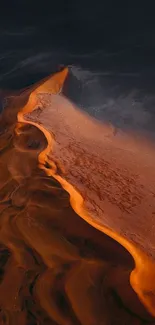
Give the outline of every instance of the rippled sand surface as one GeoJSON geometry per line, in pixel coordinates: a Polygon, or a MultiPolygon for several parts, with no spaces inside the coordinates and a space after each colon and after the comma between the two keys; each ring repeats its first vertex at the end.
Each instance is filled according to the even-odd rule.
{"type": "Polygon", "coordinates": [[[83,113],[60,93],[69,72],[65,69],[21,93],[8,96],[0,122],[0,163],[1,167],[0,180],[0,305],[0,324],[23,325],[57,324],[62,325],[126,325],[155,324],[155,250],[155,238],[154,234],[155,220],[155,171],[154,167],[155,151],[153,145],[140,135],[117,132],[113,126],[101,124],[83,113]]]}

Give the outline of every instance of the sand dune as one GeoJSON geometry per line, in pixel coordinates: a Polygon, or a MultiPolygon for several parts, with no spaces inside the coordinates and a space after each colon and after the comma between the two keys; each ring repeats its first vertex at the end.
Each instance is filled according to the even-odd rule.
{"type": "Polygon", "coordinates": [[[154,168],[155,154],[154,145],[142,135],[117,132],[113,126],[101,124],[82,112],[60,93],[68,73],[68,68],[19,93],[8,96],[6,107],[1,116],[0,151],[1,172],[0,177],[0,252],[1,256],[0,301],[0,324],[23,324],[94,325],[155,324],[155,251],[154,222],[155,212],[155,172],[154,168]]]}

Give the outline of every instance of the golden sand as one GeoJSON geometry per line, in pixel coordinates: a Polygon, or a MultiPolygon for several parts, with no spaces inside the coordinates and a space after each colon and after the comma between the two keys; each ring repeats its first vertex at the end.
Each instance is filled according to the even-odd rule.
{"type": "Polygon", "coordinates": [[[154,234],[155,220],[155,171],[154,167],[155,153],[153,144],[140,135],[116,132],[113,126],[100,123],[81,111],[60,93],[68,73],[68,68],[25,90],[8,98],[6,107],[1,117],[0,154],[1,173],[0,178],[0,205],[1,217],[0,230],[1,256],[0,309],[0,324],[44,324],[76,325],[127,324],[154,324],[155,310],[155,238],[154,234]]]}

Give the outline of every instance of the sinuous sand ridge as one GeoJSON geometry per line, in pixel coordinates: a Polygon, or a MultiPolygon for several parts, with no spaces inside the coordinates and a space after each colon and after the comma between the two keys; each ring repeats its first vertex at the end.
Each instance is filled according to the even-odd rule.
{"type": "Polygon", "coordinates": [[[81,111],[60,93],[68,73],[67,68],[30,88],[8,97],[0,122],[0,163],[1,167],[0,180],[0,276],[0,324],[27,325],[37,324],[80,325],[122,325],[155,324],[155,238],[154,234],[155,222],[155,171],[154,167],[155,151],[153,144],[140,135],[116,132],[112,126],[99,123],[81,111]]]}

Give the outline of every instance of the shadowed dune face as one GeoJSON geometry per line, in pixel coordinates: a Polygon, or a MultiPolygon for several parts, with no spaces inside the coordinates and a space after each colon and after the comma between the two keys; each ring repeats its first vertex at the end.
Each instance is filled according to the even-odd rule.
{"type": "Polygon", "coordinates": [[[8,98],[0,122],[0,163],[1,167],[0,180],[0,292],[0,324],[26,325],[39,324],[69,325],[154,324],[155,308],[154,281],[155,275],[154,232],[155,190],[153,181],[155,174],[153,166],[155,148],[144,139],[142,145],[139,137],[117,133],[113,127],[100,124],[81,112],[60,93],[69,70],[64,70],[15,96],[8,98]]]}

